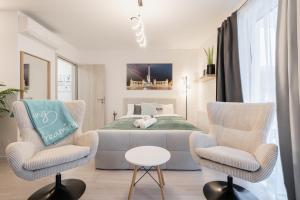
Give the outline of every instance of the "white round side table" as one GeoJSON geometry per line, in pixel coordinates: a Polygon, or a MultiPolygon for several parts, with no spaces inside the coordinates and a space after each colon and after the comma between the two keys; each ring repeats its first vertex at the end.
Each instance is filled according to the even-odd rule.
{"type": "Polygon", "coordinates": [[[167,150],[163,148],[154,146],[139,146],[141,147],[136,147],[131,149],[127,151],[125,155],[125,159],[130,163],[134,165],[134,172],[132,178],[130,189],[128,197],[128,200],[131,200],[135,185],[147,174],[157,183],[160,188],[161,194],[161,199],[164,200],[164,193],[163,188],[165,184],[163,173],[160,167],[160,165],[164,164],[168,161],[170,160],[171,156],[170,152],[167,150]],[[158,177],[158,181],[148,172],[153,169],[156,169],[158,177]],[[136,182],[136,177],[139,170],[145,170],[145,172],[136,182]]]}

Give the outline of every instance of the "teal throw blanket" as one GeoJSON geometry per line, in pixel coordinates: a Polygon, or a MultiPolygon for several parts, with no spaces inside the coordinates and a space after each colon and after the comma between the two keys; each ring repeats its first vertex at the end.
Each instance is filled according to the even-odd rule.
{"type": "Polygon", "coordinates": [[[23,100],[25,106],[29,117],[33,126],[40,136],[42,140],[46,146],[57,143],[59,141],[71,134],[74,133],[78,126],[64,105],[61,101],[39,100],[23,100]]]}

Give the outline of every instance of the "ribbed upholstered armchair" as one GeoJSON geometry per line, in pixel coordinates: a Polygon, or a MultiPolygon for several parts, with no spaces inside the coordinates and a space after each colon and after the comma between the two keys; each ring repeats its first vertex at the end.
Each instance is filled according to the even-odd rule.
{"type": "Polygon", "coordinates": [[[94,131],[90,131],[85,133],[81,133],[81,129],[85,110],[85,105],[84,101],[73,101],[64,103],[64,104],[79,127],[76,132],[67,137],[55,145],[45,146],[37,133],[33,127],[30,120],[23,102],[18,101],[13,104],[13,111],[19,127],[21,141],[12,143],[7,146],[6,151],[9,164],[17,176],[26,180],[32,181],[44,177],[54,175],[56,174],[56,183],[45,186],[33,194],[28,198],[31,200],[37,200],[51,199],[60,200],[79,199],[84,192],[86,187],[83,181],[75,179],[67,179],[61,181],[61,177],[60,173],[66,170],[78,167],[85,164],[95,156],[97,150],[98,140],[98,134],[94,131]]]}
{"type": "Polygon", "coordinates": [[[266,141],[272,120],[273,120],[274,105],[271,103],[248,104],[250,103],[208,103],[207,108],[210,125],[209,134],[196,133],[192,133],[190,137],[190,148],[192,156],[197,163],[201,166],[216,170],[224,173],[228,175],[228,182],[216,181],[207,183],[202,190],[207,199],[224,199],[228,200],[233,199],[256,199],[256,197],[247,190],[237,185],[233,184],[232,176],[240,178],[250,182],[259,182],[269,177],[276,163],[278,152],[278,147],[274,144],[267,144],[266,141]]]}

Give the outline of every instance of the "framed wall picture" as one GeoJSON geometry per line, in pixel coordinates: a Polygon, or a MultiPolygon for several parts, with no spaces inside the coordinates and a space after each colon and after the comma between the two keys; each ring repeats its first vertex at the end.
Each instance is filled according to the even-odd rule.
{"type": "Polygon", "coordinates": [[[172,88],[173,83],[172,74],[172,64],[168,63],[166,64],[127,64],[127,90],[171,90],[172,88]]]}

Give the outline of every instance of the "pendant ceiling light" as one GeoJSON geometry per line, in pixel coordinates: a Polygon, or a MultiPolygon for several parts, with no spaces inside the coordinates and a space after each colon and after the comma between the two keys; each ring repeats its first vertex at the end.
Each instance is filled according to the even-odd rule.
{"type": "Polygon", "coordinates": [[[146,47],[147,43],[145,33],[144,23],[142,17],[141,13],[141,9],[143,5],[143,4],[142,0],[138,0],[138,5],[140,9],[138,10],[140,10],[138,15],[130,18],[130,19],[132,25],[132,29],[134,30],[136,38],[136,42],[138,43],[140,47],[146,47]]]}

